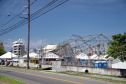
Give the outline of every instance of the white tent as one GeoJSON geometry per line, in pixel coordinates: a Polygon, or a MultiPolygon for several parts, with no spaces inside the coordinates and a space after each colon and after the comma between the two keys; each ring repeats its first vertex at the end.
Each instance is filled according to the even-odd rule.
{"type": "MultiPolygon", "coordinates": [[[[32,58],[39,58],[39,57],[36,53],[32,52],[33,53],[29,53],[29,57],[32,58]]],[[[27,58],[27,55],[24,55],[23,58],[27,58]]]]}
{"type": "Polygon", "coordinates": [[[80,55],[74,56],[78,59],[88,59],[88,56],[86,54],[82,53],[78,54],[80,55]]]}
{"type": "Polygon", "coordinates": [[[91,56],[90,55],[90,59],[100,59],[104,60],[113,59],[112,57],[106,58],[108,55],[101,55],[98,57],[99,56],[95,54],[91,56]]]}
{"type": "Polygon", "coordinates": [[[74,56],[78,59],[104,59],[102,60],[112,59],[112,57],[106,58],[105,57],[109,55],[100,55],[99,58],[97,54],[95,54],[91,56],[87,56],[87,55],[83,53],[79,53],[81,54],[74,56]]]}
{"type": "Polygon", "coordinates": [[[59,56],[51,52],[47,53],[44,57],[45,58],[49,58],[47,59],[51,58],[49,59],[53,58],[58,59],[59,57],[59,56]]]}
{"type": "Polygon", "coordinates": [[[6,53],[1,56],[0,55],[0,59],[11,59],[12,57],[16,57],[18,56],[10,52],[8,52],[6,53]]]}
{"type": "Polygon", "coordinates": [[[98,55],[94,54],[95,55],[90,56],[90,59],[98,59],[98,55]]]}
{"type": "Polygon", "coordinates": [[[112,64],[112,68],[117,68],[122,69],[126,69],[126,62],[120,62],[122,61],[112,64]]]}
{"type": "Polygon", "coordinates": [[[47,53],[54,50],[55,48],[56,50],[57,45],[47,45],[47,46],[42,49],[44,49],[44,53],[47,53]]]}

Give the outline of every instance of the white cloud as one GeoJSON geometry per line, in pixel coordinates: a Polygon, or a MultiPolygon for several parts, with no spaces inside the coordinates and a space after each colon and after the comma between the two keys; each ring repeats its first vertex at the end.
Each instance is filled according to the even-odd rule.
{"type": "Polygon", "coordinates": [[[11,46],[12,48],[12,42],[13,44],[12,39],[8,39],[8,41],[4,41],[3,44],[4,42],[4,47],[10,48],[11,46]]]}
{"type": "Polygon", "coordinates": [[[33,48],[39,47],[39,48],[48,43],[44,42],[47,40],[34,40],[33,42],[33,39],[30,43],[30,47],[33,48]]]}
{"type": "MultiPolygon", "coordinates": [[[[43,47],[43,45],[47,45],[46,39],[42,39],[44,40],[31,40],[30,43],[30,48],[34,48],[38,47],[39,48],[43,47]]],[[[12,48],[12,43],[17,40],[7,39],[9,41],[4,42],[4,47],[6,51],[10,51],[12,48]]],[[[25,47],[26,49],[27,47],[27,42],[26,40],[25,47]]]]}
{"type": "Polygon", "coordinates": [[[9,41],[13,39],[8,39],[9,41]]]}
{"type": "MultiPolygon", "coordinates": [[[[46,39],[42,40],[31,40],[30,43],[30,48],[34,48],[38,47],[38,48],[42,47],[42,46],[47,44],[46,41],[46,39]]],[[[12,42],[13,44],[12,39],[8,39],[8,43],[4,43],[4,47],[8,48],[12,48],[12,42]]],[[[27,42],[25,46],[26,48],[27,46],[27,42]]]]}
{"type": "Polygon", "coordinates": [[[5,45],[3,46],[5,47],[12,47],[12,46],[7,44],[5,45]]]}

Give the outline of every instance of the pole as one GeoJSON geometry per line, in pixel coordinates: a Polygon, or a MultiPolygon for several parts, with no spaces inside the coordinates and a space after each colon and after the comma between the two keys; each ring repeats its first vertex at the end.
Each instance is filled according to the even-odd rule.
{"type": "Polygon", "coordinates": [[[28,39],[27,43],[28,41],[27,46],[27,69],[29,69],[29,49],[30,37],[30,0],[28,0],[28,39]]]}

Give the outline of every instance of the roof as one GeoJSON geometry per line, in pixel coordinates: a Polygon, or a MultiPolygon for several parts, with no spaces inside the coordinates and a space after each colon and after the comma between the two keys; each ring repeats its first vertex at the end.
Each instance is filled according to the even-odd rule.
{"type": "MultiPolygon", "coordinates": [[[[29,53],[29,57],[32,58],[38,58],[38,55],[36,53],[32,52],[33,53],[29,53]]],[[[27,58],[27,55],[24,55],[23,58],[27,58]]]]}
{"type": "Polygon", "coordinates": [[[9,59],[13,57],[17,57],[18,56],[10,52],[8,52],[0,56],[1,59],[5,59],[9,58],[9,59]]]}
{"type": "Polygon", "coordinates": [[[44,57],[45,58],[53,58],[58,59],[59,57],[59,56],[51,52],[47,53],[44,57]]]}
{"type": "Polygon", "coordinates": [[[57,45],[47,45],[47,46],[43,48],[45,53],[49,52],[57,48],[57,45]]]}
{"type": "Polygon", "coordinates": [[[24,40],[22,39],[20,39],[14,42],[12,43],[15,44],[24,44],[24,40]]]}
{"type": "Polygon", "coordinates": [[[76,58],[79,59],[104,59],[102,60],[112,59],[112,57],[107,58],[105,57],[109,55],[100,55],[99,58],[97,54],[95,54],[91,56],[87,56],[86,54],[82,53],[78,54],[80,55],[76,55],[76,58]]]}
{"type": "Polygon", "coordinates": [[[112,64],[112,68],[116,68],[116,69],[118,68],[118,69],[126,69],[126,62],[121,62],[121,60],[120,61],[118,60],[117,63],[114,64],[112,64]],[[118,62],[119,61],[119,62],[118,62]]]}
{"type": "Polygon", "coordinates": [[[76,58],[79,59],[88,59],[88,56],[86,54],[82,53],[78,54],[80,55],[76,55],[76,58]]]}

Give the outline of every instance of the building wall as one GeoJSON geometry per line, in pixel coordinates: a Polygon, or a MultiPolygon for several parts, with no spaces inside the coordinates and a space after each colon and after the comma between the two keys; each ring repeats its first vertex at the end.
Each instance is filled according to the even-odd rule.
{"type": "Polygon", "coordinates": [[[24,56],[25,48],[25,46],[23,44],[20,48],[20,56],[24,56]]]}
{"type": "Polygon", "coordinates": [[[4,50],[3,42],[0,42],[0,48],[1,46],[4,50]]]}
{"type": "Polygon", "coordinates": [[[25,47],[24,43],[22,39],[18,39],[20,40],[13,42],[12,49],[12,51],[13,53],[18,55],[19,57],[24,56],[25,52],[25,47]]]}
{"type": "Polygon", "coordinates": [[[25,50],[25,46],[23,45],[17,44],[19,45],[13,45],[13,52],[14,54],[18,54],[18,56],[23,56],[25,51],[23,50],[25,50]]]}

